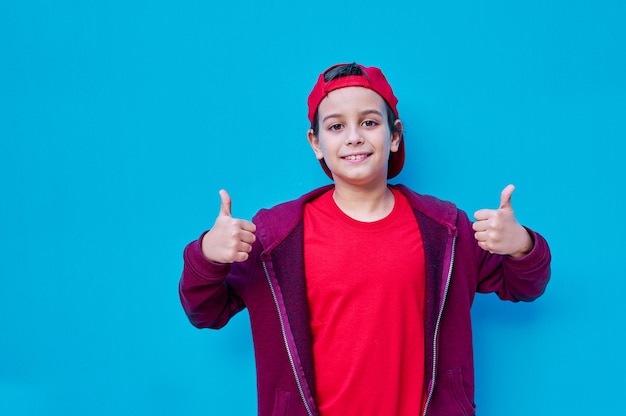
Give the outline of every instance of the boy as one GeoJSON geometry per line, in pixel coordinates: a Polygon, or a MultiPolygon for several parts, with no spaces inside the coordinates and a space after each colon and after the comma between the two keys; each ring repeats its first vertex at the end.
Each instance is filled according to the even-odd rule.
{"type": "Polygon", "coordinates": [[[309,97],[309,142],[322,167],[335,184],[315,190],[295,200],[259,212],[251,222],[231,217],[229,194],[220,190],[222,204],[213,228],[185,248],[183,273],[180,284],[181,302],[194,326],[219,328],[246,306],[249,311],[256,356],[259,415],[475,415],[470,309],[475,293],[495,292],[503,300],[530,301],[542,294],[550,276],[550,253],[546,241],[538,234],[517,224],[510,202],[513,186],[503,189],[499,209],[477,211],[474,224],[453,204],[418,194],[401,185],[389,185],[386,181],[399,173],[404,163],[403,128],[397,112],[397,99],[380,69],[356,64],[340,64],[321,74],[309,97]]]}

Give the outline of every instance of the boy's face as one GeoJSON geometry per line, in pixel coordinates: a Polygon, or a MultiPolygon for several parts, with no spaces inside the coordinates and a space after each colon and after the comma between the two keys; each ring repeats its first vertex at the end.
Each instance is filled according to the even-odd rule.
{"type": "Polygon", "coordinates": [[[387,123],[386,105],[382,97],[372,90],[361,87],[347,87],[330,92],[321,102],[318,108],[319,133],[317,138],[313,133],[313,129],[308,131],[308,140],[318,160],[324,159],[332,174],[336,185],[347,184],[367,187],[386,184],[387,179],[388,161],[390,152],[397,152],[402,135],[402,125],[400,121],[396,121],[397,132],[392,133],[387,123]]]}

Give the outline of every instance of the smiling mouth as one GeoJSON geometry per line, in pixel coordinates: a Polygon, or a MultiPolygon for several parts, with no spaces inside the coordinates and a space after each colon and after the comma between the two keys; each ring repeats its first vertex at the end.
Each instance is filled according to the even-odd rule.
{"type": "Polygon", "coordinates": [[[355,155],[350,155],[342,157],[342,159],[350,161],[357,161],[365,159],[370,156],[368,155],[370,154],[359,154],[355,155]]]}

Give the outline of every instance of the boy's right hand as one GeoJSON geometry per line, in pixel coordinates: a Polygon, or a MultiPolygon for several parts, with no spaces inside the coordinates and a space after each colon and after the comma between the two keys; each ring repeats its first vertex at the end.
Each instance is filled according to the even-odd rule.
{"type": "Polygon", "coordinates": [[[208,260],[219,263],[229,263],[246,261],[252,249],[252,244],[256,239],[255,235],[256,229],[255,224],[249,221],[240,219],[233,218],[231,212],[231,198],[225,190],[220,190],[221,204],[219,214],[211,230],[206,233],[202,240],[202,251],[204,255],[208,260]]]}

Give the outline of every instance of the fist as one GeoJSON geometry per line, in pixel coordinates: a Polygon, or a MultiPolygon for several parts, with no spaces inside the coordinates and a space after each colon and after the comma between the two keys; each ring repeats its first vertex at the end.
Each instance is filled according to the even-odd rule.
{"type": "Polygon", "coordinates": [[[220,190],[221,205],[218,215],[212,228],[204,236],[202,240],[202,251],[204,255],[208,260],[219,263],[225,263],[242,262],[247,260],[252,249],[252,245],[256,239],[255,235],[256,227],[254,223],[246,220],[234,218],[231,213],[231,207],[232,203],[229,194],[224,190],[220,190]]]}
{"type": "Polygon", "coordinates": [[[515,187],[509,184],[501,193],[500,200],[500,205],[498,209],[482,209],[473,214],[476,221],[473,225],[475,233],[475,238],[481,248],[491,253],[503,255],[510,255],[514,257],[521,257],[528,253],[532,248],[532,240],[526,229],[519,224],[516,219],[513,210],[511,202],[511,197],[515,187]]]}

